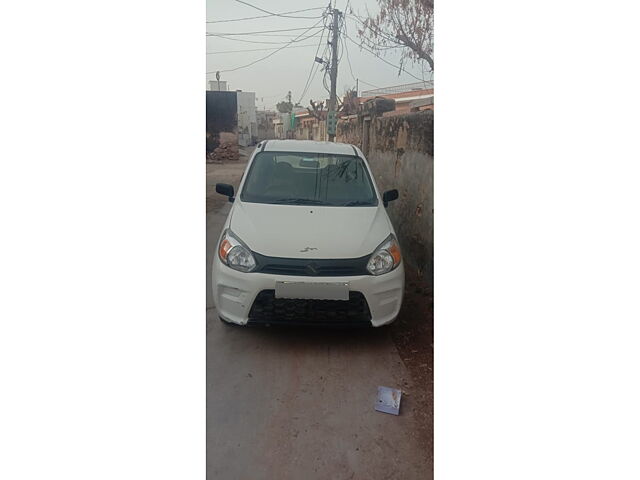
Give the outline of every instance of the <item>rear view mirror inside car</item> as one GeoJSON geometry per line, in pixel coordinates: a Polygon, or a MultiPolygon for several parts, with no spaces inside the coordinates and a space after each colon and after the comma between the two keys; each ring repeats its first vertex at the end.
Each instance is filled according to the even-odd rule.
{"type": "Polygon", "coordinates": [[[303,158],[299,160],[299,165],[300,167],[311,168],[319,168],[319,161],[315,159],[311,159],[303,158]]]}

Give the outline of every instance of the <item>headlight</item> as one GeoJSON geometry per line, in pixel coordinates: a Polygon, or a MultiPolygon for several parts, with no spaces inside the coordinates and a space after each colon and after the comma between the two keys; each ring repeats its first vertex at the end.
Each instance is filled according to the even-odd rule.
{"type": "Polygon", "coordinates": [[[218,252],[220,260],[229,267],[242,272],[251,272],[256,266],[255,259],[250,249],[228,229],[224,233],[220,242],[218,252]]]}
{"type": "Polygon", "coordinates": [[[392,233],[374,252],[369,259],[367,266],[367,270],[372,274],[377,276],[383,274],[388,273],[399,265],[401,260],[400,248],[395,237],[392,233]]]}

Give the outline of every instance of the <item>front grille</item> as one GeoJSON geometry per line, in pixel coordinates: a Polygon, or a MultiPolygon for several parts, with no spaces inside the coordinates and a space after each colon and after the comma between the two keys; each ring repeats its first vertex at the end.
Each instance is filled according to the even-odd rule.
{"type": "Polygon", "coordinates": [[[251,308],[249,315],[249,324],[297,324],[331,326],[370,326],[371,316],[367,302],[362,292],[349,291],[349,300],[345,301],[336,300],[292,299],[275,298],[275,290],[263,290],[257,296],[251,308]]]}
{"type": "Polygon", "coordinates": [[[305,276],[348,276],[371,275],[366,266],[370,255],[352,259],[308,259],[286,258],[270,257],[255,253],[253,254],[256,261],[256,268],[254,272],[275,274],[280,275],[305,276]]]}

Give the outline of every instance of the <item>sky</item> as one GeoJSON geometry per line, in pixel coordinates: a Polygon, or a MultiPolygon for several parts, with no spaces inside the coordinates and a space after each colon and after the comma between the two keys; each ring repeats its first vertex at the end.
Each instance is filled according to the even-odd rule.
{"type": "MultiPolygon", "coordinates": [[[[310,100],[325,100],[329,95],[322,83],[322,71],[318,71],[303,98],[301,97],[311,69],[320,38],[316,36],[296,43],[251,66],[220,74],[220,80],[226,80],[230,89],[235,90],[251,91],[256,93],[256,105],[259,110],[274,109],[277,102],[284,100],[288,91],[292,91],[292,101],[307,106],[310,100]],[[307,47],[294,48],[302,45],[311,45],[307,47]]],[[[282,47],[286,43],[272,44],[250,43],[255,42],[287,42],[304,33],[305,29],[283,32],[273,32],[266,35],[235,35],[231,37],[206,36],[207,53],[206,58],[207,73],[206,80],[216,80],[215,72],[232,69],[248,64],[274,52],[273,50],[211,54],[215,52],[221,52],[282,47]]],[[[374,88],[411,83],[419,81],[404,72],[398,77],[398,69],[384,62],[347,40],[348,56],[351,63],[350,70],[346,50],[343,54],[338,68],[337,92],[340,97],[348,87],[354,88],[356,83],[353,77],[360,79],[360,91],[374,88]]],[[[236,33],[307,28],[319,21],[323,10],[307,11],[290,15],[314,17],[307,19],[297,19],[272,16],[264,18],[231,22],[206,23],[206,31],[210,33],[236,33]]],[[[259,16],[267,14],[235,0],[207,0],[207,22],[259,16]]],[[[245,0],[249,3],[270,12],[279,13],[326,6],[329,1],[317,0],[245,0]]],[[[363,19],[367,9],[373,14],[378,12],[377,0],[350,0],[350,7],[363,19]]],[[[382,58],[393,64],[399,65],[399,52],[390,49],[382,58]]],[[[356,22],[347,18],[347,34],[358,41],[356,22]]],[[[421,65],[408,65],[408,70],[418,78],[423,78],[421,65]]],[[[347,0],[334,0],[338,9],[344,12],[347,0]]],[[[325,49],[326,32],[320,50],[325,49]]],[[[303,36],[314,34],[314,29],[303,36]]]]}

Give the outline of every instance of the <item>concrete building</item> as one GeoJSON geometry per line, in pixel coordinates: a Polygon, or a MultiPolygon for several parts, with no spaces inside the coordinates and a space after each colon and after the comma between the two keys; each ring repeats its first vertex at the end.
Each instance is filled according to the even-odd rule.
{"type": "Polygon", "coordinates": [[[299,109],[294,112],[295,120],[294,138],[297,139],[304,140],[327,141],[328,137],[326,129],[326,119],[327,111],[325,110],[318,113],[319,118],[313,115],[305,108],[303,109],[299,109]]]}
{"type": "Polygon", "coordinates": [[[291,113],[278,113],[273,121],[274,127],[274,137],[277,139],[287,139],[294,138],[293,133],[294,124],[295,116],[293,122],[291,113]]]}
{"type": "Polygon", "coordinates": [[[213,91],[206,91],[206,118],[207,152],[211,152],[220,145],[220,133],[236,135],[238,127],[237,116],[237,99],[233,92],[213,91]]]}
{"type": "Polygon", "coordinates": [[[209,84],[208,90],[211,91],[228,91],[227,82],[225,81],[209,80],[208,84],[209,84]]]}
{"type": "Polygon", "coordinates": [[[274,122],[279,116],[278,112],[265,110],[259,110],[256,112],[257,124],[257,141],[275,139],[276,137],[275,135],[274,122]]]}
{"type": "Polygon", "coordinates": [[[238,135],[238,141],[240,145],[245,146],[251,145],[257,142],[258,133],[255,100],[255,92],[243,92],[239,90],[237,92],[236,90],[237,99],[238,135]]]}
{"type": "Polygon", "coordinates": [[[235,114],[237,125],[238,143],[243,146],[251,145],[258,141],[258,130],[256,112],[255,92],[244,92],[240,90],[232,91],[228,91],[228,85],[226,81],[210,80],[208,92],[223,92],[226,94],[234,96],[237,107],[235,114]]]}

